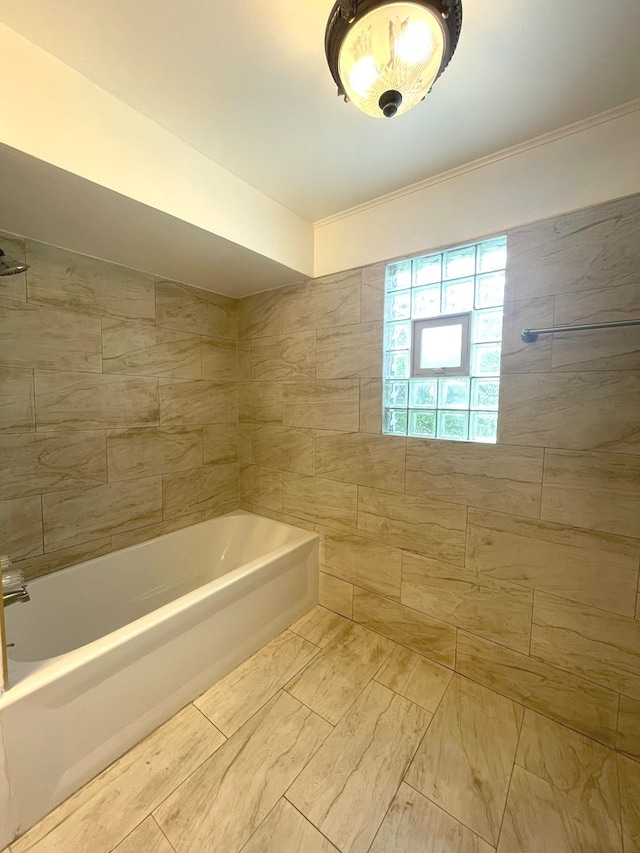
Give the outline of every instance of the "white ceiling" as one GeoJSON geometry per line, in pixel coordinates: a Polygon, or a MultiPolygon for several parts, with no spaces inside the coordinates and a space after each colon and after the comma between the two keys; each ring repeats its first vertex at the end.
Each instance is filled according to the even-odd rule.
{"type": "Polygon", "coordinates": [[[412,112],[391,121],[370,119],[337,98],[324,56],[324,29],[333,0],[113,0],[0,0],[0,20],[196,149],[311,222],[441,172],[640,97],[640,3],[636,0],[497,0],[463,0],[463,29],[456,56],[427,99],[412,112]]]}

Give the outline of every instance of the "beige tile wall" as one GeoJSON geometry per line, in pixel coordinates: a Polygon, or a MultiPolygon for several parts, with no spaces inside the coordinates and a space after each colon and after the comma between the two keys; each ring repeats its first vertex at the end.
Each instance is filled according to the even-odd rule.
{"type": "MultiPolygon", "coordinates": [[[[315,527],[321,534],[321,603],[534,709],[640,758],[640,613],[637,602],[640,549],[640,329],[547,337],[527,346],[520,339],[521,328],[640,317],[640,196],[509,231],[499,442],[494,446],[381,436],[381,334],[384,264],[242,299],[239,307],[240,420],[243,505],[260,513],[315,527]]],[[[30,418],[29,401],[10,407],[16,421],[30,418]]],[[[10,387],[20,388],[19,374],[10,387]]]]}
{"type": "Polygon", "coordinates": [[[0,244],[9,254],[23,258],[31,265],[28,274],[0,279],[0,551],[11,555],[31,578],[237,508],[239,503],[237,345],[237,301],[41,244],[0,234],[0,244]]]}

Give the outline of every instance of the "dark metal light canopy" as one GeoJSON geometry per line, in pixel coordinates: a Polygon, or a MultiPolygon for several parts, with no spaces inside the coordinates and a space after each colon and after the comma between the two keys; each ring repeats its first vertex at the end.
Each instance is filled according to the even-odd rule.
{"type": "Polygon", "coordinates": [[[337,0],[328,19],[325,37],[325,49],[330,70],[338,88],[338,94],[353,102],[360,110],[373,117],[392,117],[406,112],[423,99],[450,61],[458,42],[462,24],[462,0],[337,0]]]}

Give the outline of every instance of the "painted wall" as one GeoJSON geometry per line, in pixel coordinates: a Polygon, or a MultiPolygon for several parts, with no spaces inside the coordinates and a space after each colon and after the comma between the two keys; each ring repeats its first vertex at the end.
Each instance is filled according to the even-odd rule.
{"type": "Polygon", "coordinates": [[[640,196],[508,231],[508,260],[498,444],[494,446],[383,436],[380,430],[384,264],[376,265],[241,300],[239,318],[241,474],[243,507],[321,532],[321,603],[420,653],[606,744],[640,757],[640,608],[637,602],[640,549],[640,367],[637,329],[544,338],[529,346],[520,341],[521,328],[640,317],[640,196]]]}
{"type": "Polygon", "coordinates": [[[319,276],[462,242],[640,192],[640,102],[633,103],[480,160],[315,224],[315,275],[319,276]]]}
{"type": "Polygon", "coordinates": [[[9,554],[31,578],[234,509],[238,505],[236,300],[146,275],[32,241],[23,242],[0,234],[0,248],[31,265],[27,273],[0,279],[0,552],[9,554]]]}

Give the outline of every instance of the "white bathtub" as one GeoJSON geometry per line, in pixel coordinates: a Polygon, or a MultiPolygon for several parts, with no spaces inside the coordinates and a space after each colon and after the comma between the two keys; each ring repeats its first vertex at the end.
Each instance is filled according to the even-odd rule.
{"type": "Polygon", "coordinates": [[[9,667],[11,686],[0,698],[0,730],[4,743],[9,795],[2,797],[3,781],[0,777],[0,850],[78,788],[317,603],[318,565],[318,535],[255,515],[238,511],[75,566],[29,583],[30,603],[12,605],[6,612],[9,667]]]}

